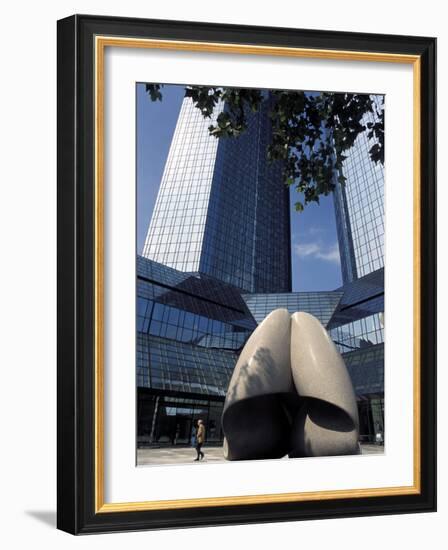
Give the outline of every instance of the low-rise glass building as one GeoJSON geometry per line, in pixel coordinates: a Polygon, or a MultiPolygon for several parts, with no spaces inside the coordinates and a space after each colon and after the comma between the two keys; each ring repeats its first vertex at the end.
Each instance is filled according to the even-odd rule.
{"type": "Polygon", "coordinates": [[[199,417],[207,424],[207,439],[209,443],[222,441],[221,423],[220,418],[227,387],[240,350],[257,325],[240,293],[236,288],[203,274],[182,272],[139,256],[137,260],[137,361],[138,445],[189,444],[192,435],[194,423],[199,417]]]}
{"type": "Polygon", "coordinates": [[[318,318],[324,327],[326,327],[333,315],[343,295],[343,291],[322,291],[318,292],[298,292],[267,294],[243,294],[244,299],[255,319],[259,324],[270,313],[274,310],[280,308],[285,308],[292,314],[299,311],[307,312],[318,318]]]}
{"type": "Polygon", "coordinates": [[[343,291],[341,299],[327,326],[328,331],[343,357],[352,381],[358,401],[358,409],[360,420],[360,435],[362,441],[374,441],[378,433],[384,434],[385,429],[384,422],[384,269],[379,269],[351,282],[346,284],[337,291],[343,291]]]}
{"type": "Polygon", "coordinates": [[[267,155],[267,148],[272,139],[273,128],[269,113],[274,103],[272,95],[265,90],[258,112],[247,112],[247,130],[235,139],[217,139],[209,134],[208,127],[226,106],[219,102],[211,119],[205,119],[189,97],[184,98],[170,148],[143,250],[143,256],[181,271],[204,273],[249,292],[286,292],[291,290],[289,189],[283,184],[282,161],[269,162],[267,155]]]}
{"type": "Polygon", "coordinates": [[[137,364],[138,446],[189,445],[196,421],[200,418],[207,424],[207,444],[218,444],[222,443],[221,415],[228,384],[241,349],[257,325],[272,311],[278,308],[286,308],[289,312],[305,311],[316,316],[327,329],[344,357],[358,397],[362,439],[372,440],[376,429],[383,428],[383,414],[384,356],[382,314],[384,307],[381,272],[372,273],[334,291],[269,294],[243,294],[237,288],[204,274],[182,272],[138,255],[137,260],[137,364]]]}

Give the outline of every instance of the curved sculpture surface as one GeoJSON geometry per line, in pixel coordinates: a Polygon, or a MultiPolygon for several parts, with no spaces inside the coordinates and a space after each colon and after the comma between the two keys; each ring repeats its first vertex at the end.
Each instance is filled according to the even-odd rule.
{"type": "Polygon", "coordinates": [[[291,322],[291,367],[295,387],[302,400],[301,408],[294,418],[291,435],[291,449],[289,457],[359,454],[359,424],[356,400],[351,380],[342,357],[325,329],[317,319],[308,313],[299,312],[292,315],[291,322]]]}
{"type": "Polygon", "coordinates": [[[222,425],[225,436],[224,445],[224,457],[229,460],[240,460],[270,458],[316,456],[354,454],[359,454],[358,435],[359,425],[356,401],[351,381],[343,360],[327,332],[317,319],[310,314],[299,312],[291,317],[287,309],[277,309],[268,315],[252,334],[243,349],[234,370],[227,393],[222,416],[222,425]]]}
{"type": "Polygon", "coordinates": [[[234,370],[227,393],[223,411],[222,424],[225,436],[224,453],[227,460],[236,460],[270,458],[278,458],[284,456],[289,450],[290,419],[287,413],[288,394],[294,398],[294,390],[290,365],[290,313],[285,309],[277,309],[268,315],[251,335],[241,353],[234,370]]]}

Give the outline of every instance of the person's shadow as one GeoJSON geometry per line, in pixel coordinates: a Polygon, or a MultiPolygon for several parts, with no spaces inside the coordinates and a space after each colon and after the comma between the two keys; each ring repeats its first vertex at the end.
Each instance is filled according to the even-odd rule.
{"type": "Polygon", "coordinates": [[[28,510],[24,512],[30,516],[39,521],[53,528],[56,528],[56,510],[28,510]]]}

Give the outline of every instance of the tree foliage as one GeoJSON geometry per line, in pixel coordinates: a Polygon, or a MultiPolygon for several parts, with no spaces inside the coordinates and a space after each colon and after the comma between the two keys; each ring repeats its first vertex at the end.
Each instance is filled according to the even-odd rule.
{"type": "MultiPolygon", "coordinates": [[[[371,145],[369,152],[372,162],[384,164],[384,106],[379,109],[368,94],[360,94],[271,90],[273,98],[272,107],[269,113],[272,125],[272,139],[267,151],[269,161],[282,161],[284,180],[287,185],[293,185],[303,197],[303,201],[296,202],[296,210],[301,211],[307,203],[318,202],[321,195],[327,195],[334,190],[336,177],[341,184],[345,183],[342,167],[346,152],[352,147],[360,133],[366,131],[371,145]]],[[[262,91],[257,89],[207,86],[186,86],[185,92],[205,118],[211,118],[218,103],[223,102],[226,107],[209,127],[210,135],[220,138],[236,138],[247,129],[250,113],[258,111],[265,97],[262,91]]],[[[152,101],[162,100],[161,84],[147,84],[146,89],[152,101]]]]}

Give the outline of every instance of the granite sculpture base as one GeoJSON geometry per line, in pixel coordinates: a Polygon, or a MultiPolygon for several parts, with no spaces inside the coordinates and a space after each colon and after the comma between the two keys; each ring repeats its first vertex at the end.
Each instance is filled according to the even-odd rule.
{"type": "Polygon", "coordinates": [[[325,329],[316,318],[307,313],[299,312],[292,315],[285,309],[277,309],[268,315],[252,334],[243,349],[235,367],[227,393],[222,416],[222,424],[224,435],[224,457],[229,460],[242,460],[290,457],[300,457],[359,454],[359,424],[356,400],[352,384],[343,360],[325,329]]]}

